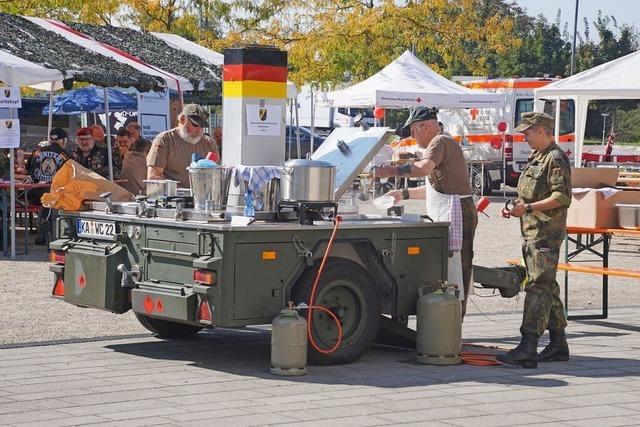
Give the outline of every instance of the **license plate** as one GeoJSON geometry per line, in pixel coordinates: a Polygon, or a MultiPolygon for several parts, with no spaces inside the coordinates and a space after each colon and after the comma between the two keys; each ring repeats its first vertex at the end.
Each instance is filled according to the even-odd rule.
{"type": "Polygon", "coordinates": [[[81,219],[77,219],[77,233],[78,237],[114,240],[116,235],[115,224],[114,222],[108,222],[89,220],[81,219]]]}

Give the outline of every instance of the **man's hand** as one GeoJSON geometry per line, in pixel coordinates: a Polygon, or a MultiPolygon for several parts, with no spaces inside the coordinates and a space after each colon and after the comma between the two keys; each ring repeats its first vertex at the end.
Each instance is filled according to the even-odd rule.
{"type": "Polygon", "coordinates": [[[514,206],[510,211],[510,215],[516,217],[522,217],[526,212],[526,204],[521,201],[517,201],[514,206]]]}
{"type": "Polygon", "coordinates": [[[374,173],[375,177],[382,178],[386,178],[397,175],[397,167],[395,166],[383,164],[383,165],[376,167],[374,173]]]}
{"type": "Polygon", "coordinates": [[[398,204],[399,202],[403,200],[402,194],[402,190],[393,190],[388,192],[383,196],[388,196],[393,197],[394,201],[394,205],[398,204]]]}

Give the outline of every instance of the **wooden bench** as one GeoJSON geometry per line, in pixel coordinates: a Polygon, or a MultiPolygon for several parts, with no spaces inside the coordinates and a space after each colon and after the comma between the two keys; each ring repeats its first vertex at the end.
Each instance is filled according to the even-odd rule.
{"type": "MultiPolygon", "coordinates": [[[[558,270],[592,274],[614,276],[631,278],[640,279],[640,271],[619,269],[617,268],[611,268],[584,264],[584,265],[568,263],[558,263],[558,270]]],[[[520,265],[521,261],[517,259],[508,259],[506,262],[511,265],[520,265]]]]}
{"type": "MultiPolygon", "coordinates": [[[[599,228],[567,227],[567,234],[565,238],[565,244],[564,263],[558,263],[558,270],[564,271],[564,281],[565,309],[568,319],[606,319],[608,315],[608,276],[614,276],[635,279],[640,279],[640,271],[609,267],[609,252],[612,236],[616,235],[632,237],[640,237],[640,230],[633,230],[614,228],[599,228]],[[599,275],[602,279],[602,313],[595,315],[569,315],[569,299],[568,294],[569,272],[599,275]],[[580,263],[569,263],[572,259],[582,252],[586,252],[599,257],[602,261],[602,265],[592,265],[580,263]],[[571,252],[569,248],[571,243],[575,244],[575,249],[571,252]],[[601,252],[595,248],[602,244],[601,252]]],[[[508,259],[508,264],[517,265],[522,262],[517,259],[508,259]]]]}

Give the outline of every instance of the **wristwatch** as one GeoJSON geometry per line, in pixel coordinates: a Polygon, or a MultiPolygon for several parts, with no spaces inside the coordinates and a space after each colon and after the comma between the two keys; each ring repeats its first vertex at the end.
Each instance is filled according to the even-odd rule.
{"type": "Polygon", "coordinates": [[[531,204],[527,203],[525,206],[526,213],[530,213],[529,214],[533,212],[533,209],[531,204]]]}
{"type": "Polygon", "coordinates": [[[405,200],[409,199],[410,197],[409,189],[407,188],[403,188],[402,191],[402,199],[405,200]]]}

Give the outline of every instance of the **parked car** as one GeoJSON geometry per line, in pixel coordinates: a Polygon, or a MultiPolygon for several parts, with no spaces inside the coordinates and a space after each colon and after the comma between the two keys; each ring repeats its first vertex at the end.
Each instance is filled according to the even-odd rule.
{"type": "MultiPolygon", "coordinates": [[[[286,149],[285,154],[285,158],[306,158],[307,153],[310,153],[311,141],[311,132],[308,128],[300,127],[300,135],[301,157],[297,156],[297,136],[296,127],[286,126],[286,138],[285,145],[286,149]]],[[[323,143],[326,137],[314,132],[314,151],[323,143]]]]}

